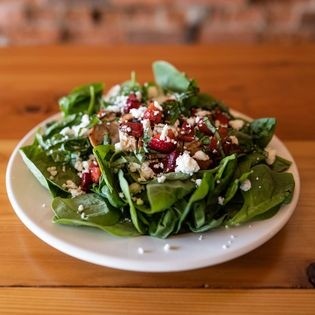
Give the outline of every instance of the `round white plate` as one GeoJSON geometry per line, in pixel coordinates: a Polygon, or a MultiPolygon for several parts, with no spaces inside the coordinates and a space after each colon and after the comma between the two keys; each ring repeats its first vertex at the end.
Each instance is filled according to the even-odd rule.
{"type": "MultiPolygon", "coordinates": [[[[127,238],[113,237],[97,229],[65,226],[52,223],[53,212],[50,208],[51,196],[39,183],[26,167],[19,153],[19,147],[32,143],[35,134],[39,127],[45,125],[48,119],[29,132],[19,143],[12,154],[9,161],[6,174],[6,183],[9,199],[17,215],[21,220],[32,232],[49,245],[69,255],[88,262],[108,267],[127,270],[149,272],[165,272],[189,270],[213,265],[228,261],[245,254],[261,245],[271,238],[287,223],[295,208],[298,200],[300,189],[300,181],[297,167],[291,155],[285,146],[278,138],[274,137],[270,145],[277,150],[277,154],[293,162],[289,171],[293,173],[296,185],[293,198],[291,203],[281,208],[275,216],[266,220],[227,229],[223,228],[200,234],[191,233],[170,237],[167,241],[146,236],[127,238]]],[[[54,116],[48,120],[55,119],[59,116],[54,116]]]]}

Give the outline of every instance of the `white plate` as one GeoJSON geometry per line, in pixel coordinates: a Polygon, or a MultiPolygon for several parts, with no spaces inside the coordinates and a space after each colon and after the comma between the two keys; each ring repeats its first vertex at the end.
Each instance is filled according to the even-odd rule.
{"type": "MultiPolygon", "coordinates": [[[[287,223],[295,208],[298,200],[300,189],[300,181],[297,167],[291,155],[285,146],[278,138],[274,137],[271,143],[279,155],[294,162],[289,171],[293,173],[296,185],[292,202],[281,209],[275,216],[270,219],[228,229],[223,228],[200,234],[189,233],[172,237],[166,240],[157,239],[147,236],[128,238],[113,237],[101,231],[90,228],[64,226],[52,223],[53,214],[50,208],[51,198],[48,192],[39,183],[26,167],[18,151],[21,146],[32,143],[35,134],[39,127],[46,124],[48,119],[32,130],[22,139],[13,152],[8,164],[6,175],[6,183],[9,199],[17,215],[28,228],[43,241],[62,252],[79,259],[103,266],[127,270],[149,272],[165,272],[189,270],[213,265],[228,261],[245,254],[261,245],[271,238],[287,223]]],[[[50,120],[59,116],[53,116],[50,120]]]]}

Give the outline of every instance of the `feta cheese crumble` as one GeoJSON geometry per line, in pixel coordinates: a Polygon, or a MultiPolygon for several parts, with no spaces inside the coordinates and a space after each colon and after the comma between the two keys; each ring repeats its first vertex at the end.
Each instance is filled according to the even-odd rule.
{"type": "Polygon", "coordinates": [[[224,205],[224,202],[225,198],[221,196],[219,196],[218,199],[218,204],[220,205],[224,205]]]}
{"type": "Polygon", "coordinates": [[[176,165],[175,172],[180,172],[191,175],[196,172],[198,172],[200,168],[198,164],[195,159],[190,156],[188,151],[184,151],[184,153],[178,156],[176,160],[176,165]]]}
{"type": "Polygon", "coordinates": [[[240,186],[240,189],[244,191],[247,191],[251,189],[251,181],[248,179],[247,179],[243,181],[240,186]]]}

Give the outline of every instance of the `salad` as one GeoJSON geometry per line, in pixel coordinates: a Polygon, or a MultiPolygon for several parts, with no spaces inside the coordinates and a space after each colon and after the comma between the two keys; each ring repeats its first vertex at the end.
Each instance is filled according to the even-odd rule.
{"type": "Polygon", "coordinates": [[[93,83],[78,87],[59,100],[61,117],[48,123],[37,132],[33,143],[20,149],[24,162],[41,184],[48,189],[52,196],[53,222],[66,225],[95,227],[113,235],[122,236],[148,235],[160,238],[166,238],[172,235],[189,232],[203,232],[220,227],[230,227],[254,220],[260,220],[272,217],[281,207],[291,201],[295,185],[293,175],[288,172],[291,162],[279,156],[269,144],[274,134],[276,123],[276,118],[247,119],[230,111],[228,107],[210,95],[201,93],[196,82],[165,61],[157,61],[153,63],[154,82],[141,84],[132,72],[131,79],[113,87],[104,95],[102,83],[93,83]]]}

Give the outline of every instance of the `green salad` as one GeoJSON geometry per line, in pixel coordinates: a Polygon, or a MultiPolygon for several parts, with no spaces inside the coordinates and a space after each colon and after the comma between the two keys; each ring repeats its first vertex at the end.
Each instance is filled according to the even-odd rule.
{"type": "Polygon", "coordinates": [[[215,228],[236,226],[250,221],[270,218],[284,205],[290,203],[294,190],[294,177],[287,171],[291,162],[279,156],[269,144],[274,134],[276,123],[276,118],[264,118],[249,120],[236,116],[223,103],[212,96],[200,92],[197,82],[164,61],[155,61],[153,65],[154,82],[141,84],[132,72],[130,80],[114,86],[105,93],[103,83],[94,83],[78,87],[59,100],[61,118],[49,122],[37,132],[33,144],[21,148],[20,152],[28,168],[52,195],[53,222],[66,225],[94,227],[116,236],[150,235],[154,237],[165,238],[180,233],[208,231],[215,228]]]}

